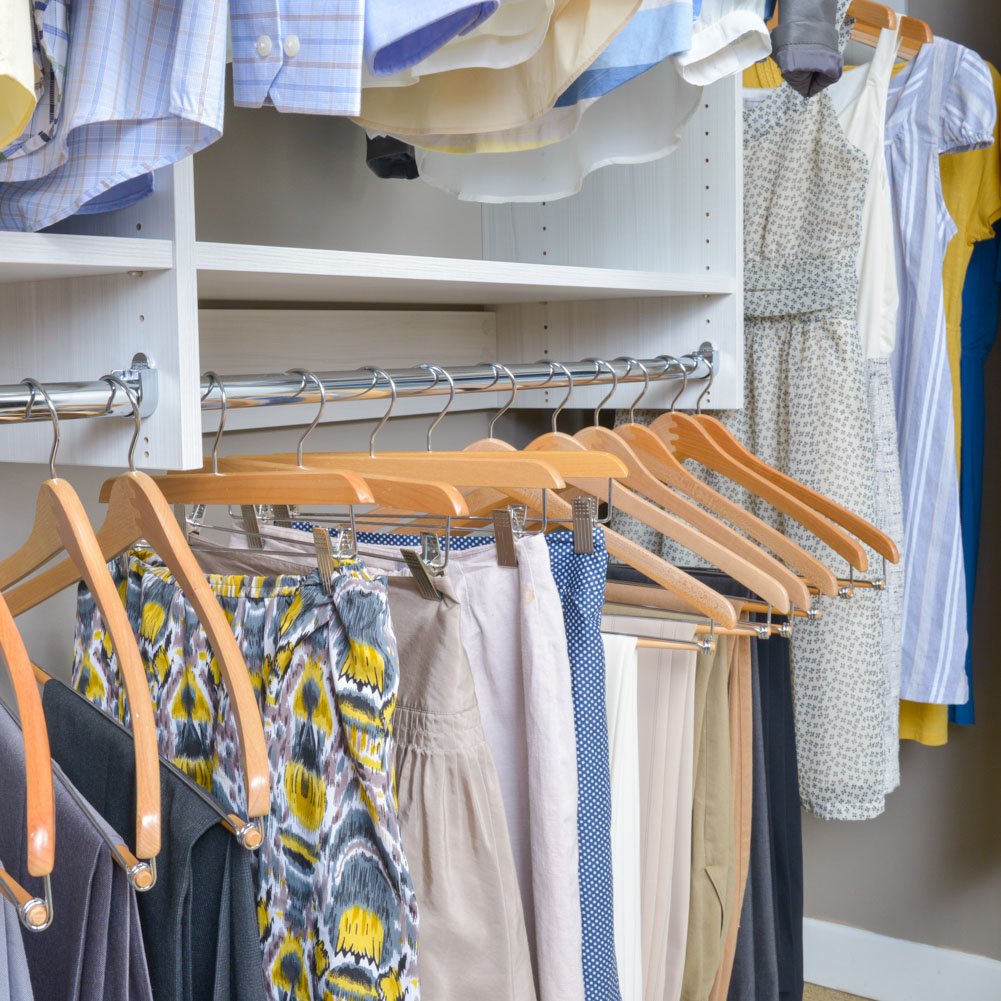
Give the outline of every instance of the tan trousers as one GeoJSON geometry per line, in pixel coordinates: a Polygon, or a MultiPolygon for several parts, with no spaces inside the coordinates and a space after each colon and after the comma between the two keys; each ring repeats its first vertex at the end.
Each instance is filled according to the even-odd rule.
{"type": "Polygon", "coordinates": [[[736,649],[736,663],[731,669],[729,681],[729,706],[731,765],[735,843],[734,848],[736,864],[733,868],[731,887],[733,892],[722,962],[709,996],[710,1001],[723,1001],[727,998],[735,956],[738,932],[749,868],[752,812],[753,766],[753,686],[751,660],[751,642],[758,642],[744,636],[732,641],[736,649]]]}
{"type": "Polygon", "coordinates": [[[735,657],[736,645],[730,638],[719,638],[715,654],[698,657],[696,678],[694,783],[692,827],[691,884],[687,945],[684,964],[681,1001],[707,1001],[721,963],[728,924],[730,891],[734,865],[734,824],[731,767],[728,684],[731,662],[735,657]]]}

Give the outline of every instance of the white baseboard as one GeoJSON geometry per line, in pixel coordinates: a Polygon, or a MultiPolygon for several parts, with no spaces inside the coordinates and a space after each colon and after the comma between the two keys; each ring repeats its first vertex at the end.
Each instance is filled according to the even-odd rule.
{"type": "Polygon", "coordinates": [[[807,918],[804,923],[805,978],[807,982],[857,995],[875,1001],[997,1001],[1001,996],[1001,961],[893,938],[835,923],[807,918]]]}

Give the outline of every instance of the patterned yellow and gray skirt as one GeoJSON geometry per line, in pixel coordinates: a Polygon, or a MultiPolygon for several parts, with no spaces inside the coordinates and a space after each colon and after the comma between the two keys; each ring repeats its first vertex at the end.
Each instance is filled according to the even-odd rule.
{"type": "MultiPolygon", "coordinates": [[[[208,579],[232,625],[257,691],[270,758],[272,794],[259,861],[258,916],[269,996],[277,1001],[414,1001],[419,998],[417,963],[417,905],[400,834],[394,778],[393,718],[399,685],[397,645],[390,619],[385,579],[354,560],[341,561],[329,595],[315,573],[308,578],[209,575],[208,579]]],[[[111,567],[139,643],[156,711],[160,752],[231,811],[245,816],[245,796],[234,715],[207,637],[175,579],[153,552],[137,549],[129,556],[127,577],[117,562],[111,567]]],[[[109,639],[91,593],[82,586],[78,598],[73,685],[94,703],[128,723],[127,704],[109,639]]]]}

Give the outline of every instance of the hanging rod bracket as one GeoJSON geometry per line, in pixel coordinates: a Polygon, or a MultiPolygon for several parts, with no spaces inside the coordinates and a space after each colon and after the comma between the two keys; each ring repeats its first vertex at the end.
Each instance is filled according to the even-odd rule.
{"type": "Polygon", "coordinates": [[[153,414],[157,408],[159,400],[158,372],[153,361],[145,354],[140,352],[134,356],[129,367],[125,369],[114,370],[111,374],[116,376],[130,385],[136,391],[139,402],[141,418],[147,418],[153,414]]]}
{"type": "Polygon", "coordinates": [[[695,356],[705,361],[709,367],[714,377],[718,373],[719,353],[717,349],[713,343],[709,341],[704,341],[694,353],[695,356]]]}

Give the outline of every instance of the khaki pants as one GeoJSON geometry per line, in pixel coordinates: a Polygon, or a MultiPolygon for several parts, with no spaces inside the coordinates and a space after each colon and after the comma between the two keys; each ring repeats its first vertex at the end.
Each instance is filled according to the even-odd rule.
{"type": "Polygon", "coordinates": [[[728,637],[719,639],[715,654],[697,658],[692,857],[692,878],[687,945],[681,997],[682,1001],[714,1001],[726,997],[749,856],[752,774],[752,698],[749,639],[728,637]]]}

